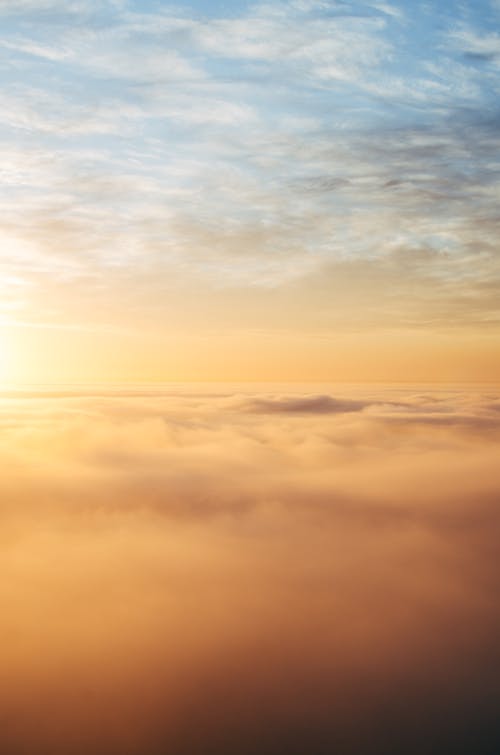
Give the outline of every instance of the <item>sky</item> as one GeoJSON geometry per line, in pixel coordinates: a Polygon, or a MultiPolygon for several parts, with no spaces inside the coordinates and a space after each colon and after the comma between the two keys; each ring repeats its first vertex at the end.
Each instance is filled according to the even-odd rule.
{"type": "Polygon", "coordinates": [[[342,380],[494,381],[500,379],[500,264],[498,256],[499,157],[500,7],[498,0],[427,2],[349,2],[321,0],[278,2],[141,2],[137,0],[0,0],[0,379],[5,383],[171,380],[342,380]]]}
{"type": "Polygon", "coordinates": [[[258,2],[127,0],[0,0],[0,574],[0,751],[6,755],[279,755],[405,755],[500,752],[499,474],[500,414],[500,1],[298,0],[258,2]]]}
{"type": "Polygon", "coordinates": [[[207,755],[305,755],[418,755],[422,753],[496,755],[499,751],[500,608],[498,571],[500,396],[493,388],[343,387],[329,393],[322,387],[254,385],[184,385],[15,389],[0,392],[0,570],[0,750],[7,755],[207,755]]]}

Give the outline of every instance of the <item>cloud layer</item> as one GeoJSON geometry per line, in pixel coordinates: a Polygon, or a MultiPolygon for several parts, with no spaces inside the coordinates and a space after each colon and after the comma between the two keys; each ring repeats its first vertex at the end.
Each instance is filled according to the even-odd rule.
{"type": "Polygon", "coordinates": [[[464,746],[482,753],[496,752],[500,739],[498,728],[498,581],[500,396],[496,390],[359,388],[314,391],[277,385],[261,391],[234,386],[149,388],[133,387],[124,392],[96,387],[85,391],[19,392],[1,397],[0,492],[2,527],[1,647],[0,746],[5,753],[123,755],[202,753],[389,753],[452,752],[464,746]]]}

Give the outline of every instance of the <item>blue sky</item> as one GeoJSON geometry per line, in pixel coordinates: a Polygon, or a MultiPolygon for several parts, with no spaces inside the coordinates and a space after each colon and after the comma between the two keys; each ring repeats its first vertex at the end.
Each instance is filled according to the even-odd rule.
{"type": "Polygon", "coordinates": [[[81,323],[85,316],[42,301],[48,286],[72,284],[87,300],[105,287],[109,299],[120,300],[119,286],[129,290],[138,310],[161,309],[159,283],[182,279],[192,291],[240,287],[281,289],[314,276],[335,275],[336,265],[379,265],[388,281],[397,279],[403,290],[411,279],[419,292],[408,322],[497,322],[499,159],[500,3],[496,0],[476,2],[332,2],[325,0],[250,3],[194,2],[173,4],[116,0],[3,0],[0,4],[0,59],[1,240],[4,321],[28,322],[36,308],[41,321],[81,323]]]}

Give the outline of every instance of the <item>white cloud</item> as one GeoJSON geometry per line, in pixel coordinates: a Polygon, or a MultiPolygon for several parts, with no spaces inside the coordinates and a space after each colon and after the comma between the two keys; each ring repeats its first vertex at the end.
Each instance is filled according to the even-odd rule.
{"type": "Polygon", "coordinates": [[[458,28],[449,34],[449,41],[450,45],[468,55],[479,59],[490,60],[496,60],[500,55],[500,35],[496,32],[479,32],[471,28],[464,27],[458,28]]]}
{"type": "MultiPolygon", "coordinates": [[[[164,6],[155,12],[139,12],[136,4],[65,3],[65,8],[82,14],[77,23],[68,21],[59,2],[2,3],[3,10],[24,15],[22,27],[7,28],[2,42],[5,82],[0,100],[4,183],[10,188],[0,199],[4,228],[38,248],[34,268],[100,280],[108,269],[150,270],[150,279],[178,268],[213,286],[236,285],[280,286],[346,260],[383,260],[399,249],[410,249],[432,278],[455,280],[473,272],[472,247],[481,261],[479,279],[498,276],[486,258],[495,246],[494,220],[498,187],[494,169],[499,142],[494,130],[481,122],[484,81],[471,66],[453,56],[453,50],[496,56],[499,35],[454,27],[446,48],[404,52],[405,67],[399,66],[406,36],[412,32],[411,15],[392,33],[399,6],[371,2],[356,10],[348,4],[316,2],[264,3],[226,17],[211,18],[164,6]],[[38,17],[35,8],[55,13],[38,17]]],[[[10,275],[29,275],[12,257],[10,275]]]]}
{"type": "Polygon", "coordinates": [[[96,10],[100,8],[123,9],[126,3],[121,0],[0,0],[0,13],[19,15],[30,13],[42,13],[51,12],[64,14],[84,14],[96,10]]]}
{"type": "Polygon", "coordinates": [[[70,56],[70,52],[68,49],[45,46],[34,42],[30,40],[6,40],[0,41],[0,45],[7,49],[26,54],[47,59],[51,61],[61,61],[70,56]]]}

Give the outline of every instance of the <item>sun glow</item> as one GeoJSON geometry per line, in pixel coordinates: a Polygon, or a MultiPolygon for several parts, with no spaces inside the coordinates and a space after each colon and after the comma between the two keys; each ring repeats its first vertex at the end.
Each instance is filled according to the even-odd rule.
{"type": "Polygon", "coordinates": [[[11,371],[13,362],[12,355],[12,345],[10,337],[3,326],[0,323],[0,384],[8,382],[12,377],[11,371]]]}

